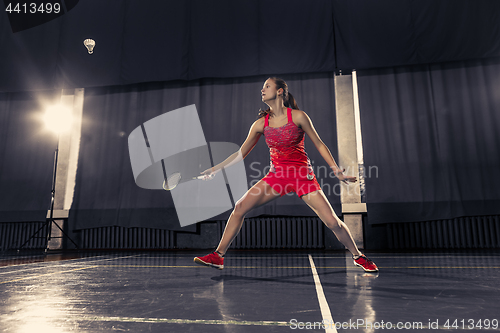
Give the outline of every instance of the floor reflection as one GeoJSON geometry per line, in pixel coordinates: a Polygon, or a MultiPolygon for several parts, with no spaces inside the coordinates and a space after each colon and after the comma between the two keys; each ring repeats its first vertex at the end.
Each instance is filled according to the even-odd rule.
{"type": "MultiPolygon", "coordinates": [[[[347,269],[345,274],[347,298],[351,298],[352,308],[352,316],[351,320],[356,321],[356,327],[361,329],[364,328],[364,332],[371,333],[375,333],[375,328],[369,324],[377,321],[377,314],[372,301],[372,287],[373,283],[378,277],[380,273],[367,273],[360,270],[347,269]]],[[[349,253],[345,255],[346,267],[352,267],[353,261],[351,254],[349,253]]]]}
{"type": "MultiPolygon", "coordinates": [[[[286,324],[293,318],[303,322],[321,321],[322,317],[307,252],[265,252],[235,251],[228,256],[225,269],[221,271],[193,264],[191,253],[173,252],[112,253],[76,256],[54,256],[44,259],[37,257],[7,258],[11,264],[0,266],[0,332],[92,332],[118,330],[134,332],[148,331],[161,333],[190,331],[238,333],[290,331],[290,327],[278,324],[268,327],[258,326],[263,320],[286,324]],[[196,320],[211,324],[191,323],[196,320]]],[[[367,273],[353,265],[350,254],[316,251],[312,256],[334,320],[338,323],[353,321],[368,327],[357,327],[357,331],[373,333],[380,331],[373,323],[421,322],[425,325],[439,321],[440,330],[447,319],[456,320],[467,319],[497,319],[500,308],[496,301],[500,295],[498,272],[500,268],[500,253],[493,251],[478,253],[433,253],[375,254],[370,256],[380,268],[379,274],[367,273]]]]}
{"type": "MultiPolygon", "coordinates": [[[[73,308],[79,301],[69,289],[65,281],[73,281],[78,280],[78,273],[64,273],[64,277],[57,274],[57,268],[54,269],[47,275],[40,274],[40,276],[24,280],[13,285],[3,284],[2,289],[6,288],[2,294],[8,297],[2,299],[3,309],[0,322],[1,322],[5,332],[26,333],[38,332],[49,333],[54,333],[74,331],[78,326],[75,315],[80,312],[73,308]]],[[[66,269],[61,266],[60,270],[66,269]]]]}

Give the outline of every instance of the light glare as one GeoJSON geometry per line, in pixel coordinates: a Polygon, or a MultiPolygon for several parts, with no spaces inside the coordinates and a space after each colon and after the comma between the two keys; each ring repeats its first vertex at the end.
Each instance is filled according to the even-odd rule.
{"type": "Polygon", "coordinates": [[[57,134],[65,132],[69,130],[71,126],[72,122],[72,115],[70,109],[61,105],[56,105],[51,107],[47,108],[44,116],[44,122],[47,129],[57,134]]]}

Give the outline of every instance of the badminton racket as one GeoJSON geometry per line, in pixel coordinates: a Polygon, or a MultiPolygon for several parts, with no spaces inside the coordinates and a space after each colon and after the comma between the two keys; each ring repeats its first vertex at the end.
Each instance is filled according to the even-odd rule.
{"type": "MultiPolygon", "coordinates": [[[[182,178],[181,173],[179,172],[174,172],[165,179],[163,183],[163,189],[169,191],[173,190],[180,182],[182,178]]],[[[203,175],[195,177],[192,177],[193,180],[197,179],[200,180],[212,180],[215,175],[216,174],[212,174],[208,175],[203,175]]]]}

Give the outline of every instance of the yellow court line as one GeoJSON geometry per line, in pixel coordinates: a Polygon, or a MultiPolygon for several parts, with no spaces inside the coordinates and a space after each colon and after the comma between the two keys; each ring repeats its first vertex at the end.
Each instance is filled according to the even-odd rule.
{"type": "MultiPolygon", "coordinates": [[[[275,321],[258,321],[218,320],[186,319],[158,318],[147,318],[125,317],[97,317],[86,316],[84,317],[80,317],[81,320],[88,321],[116,322],[129,323],[155,323],[162,324],[160,323],[177,324],[193,324],[216,325],[225,325],[248,326],[286,326],[291,327],[291,322],[275,321]]],[[[440,325],[437,327],[432,327],[429,325],[422,325],[419,329],[450,330],[450,327],[440,325]]],[[[370,325],[354,325],[354,329],[365,328],[370,328],[370,325]]],[[[456,330],[470,330],[467,328],[457,327],[456,330]]],[[[500,329],[490,328],[487,331],[500,331],[500,329]]],[[[331,327],[337,327],[335,325],[331,327]]]]}
{"type": "MultiPolygon", "coordinates": [[[[111,267],[134,268],[198,268],[202,267],[197,265],[181,266],[170,265],[166,266],[150,265],[109,265],[99,264],[101,265],[96,265],[72,269],[64,271],[60,271],[31,276],[0,282],[0,284],[3,284],[21,281],[50,275],[59,274],[100,267],[111,267]]],[[[424,266],[420,267],[414,266],[408,266],[404,267],[379,267],[379,269],[500,269],[498,266],[491,267],[479,266],[476,267],[472,266],[448,267],[440,266],[424,266]]],[[[269,266],[227,266],[224,268],[233,269],[304,269],[310,269],[310,267],[294,266],[279,266],[275,267],[269,266]]],[[[315,267],[318,269],[336,269],[359,270],[357,267],[334,266],[328,266],[326,267],[315,267]]]]}
{"type": "MultiPolygon", "coordinates": [[[[500,269],[500,266],[417,266],[383,267],[383,266],[378,268],[387,269],[500,269]]],[[[97,266],[104,267],[114,267],[137,268],[200,268],[204,266],[196,265],[130,265],[111,265],[101,264],[97,266]]],[[[310,269],[310,267],[304,266],[224,266],[228,268],[263,269],[310,269]]],[[[316,268],[329,269],[343,269],[347,268],[350,269],[352,267],[341,266],[316,266],[316,268]]],[[[353,267],[353,269],[359,270],[359,268],[353,267]]]]}
{"type": "Polygon", "coordinates": [[[99,265],[93,265],[95,266],[90,266],[73,269],[64,271],[60,271],[32,276],[22,278],[6,281],[4,281],[0,282],[0,284],[4,284],[8,283],[21,281],[24,280],[32,279],[44,276],[52,275],[57,274],[70,272],[82,270],[99,267],[99,265]]]}
{"type": "Polygon", "coordinates": [[[148,323],[163,323],[186,324],[196,324],[229,325],[252,326],[290,326],[290,322],[274,321],[248,321],[226,320],[203,320],[181,319],[157,318],[145,318],[123,317],[85,317],[82,319],[89,321],[123,322],[148,323]]]}

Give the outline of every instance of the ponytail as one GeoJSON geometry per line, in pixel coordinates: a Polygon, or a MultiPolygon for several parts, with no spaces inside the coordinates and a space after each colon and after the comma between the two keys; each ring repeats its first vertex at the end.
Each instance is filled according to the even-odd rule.
{"type": "Polygon", "coordinates": [[[299,108],[292,94],[288,92],[286,98],[284,102],[284,106],[294,109],[296,109],[298,110],[299,108]]]}

